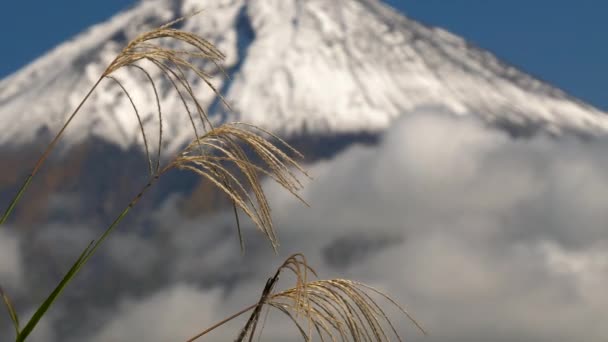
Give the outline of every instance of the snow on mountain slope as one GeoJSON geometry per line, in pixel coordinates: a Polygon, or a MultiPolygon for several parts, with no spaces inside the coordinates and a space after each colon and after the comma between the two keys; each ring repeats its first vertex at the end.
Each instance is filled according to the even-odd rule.
{"type": "MultiPolygon", "coordinates": [[[[150,0],[145,1],[61,45],[25,68],[0,82],[0,115],[3,133],[0,137],[0,144],[16,145],[31,142],[43,131],[54,132],[128,40],[141,32],[200,8],[205,12],[183,23],[183,29],[193,31],[217,44],[227,56],[225,66],[231,79],[216,76],[214,83],[227,96],[234,114],[225,114],[214,95],[200,82],[194,81],[194,88],[206,106],[221,120],[231,115],[285,135],[379,132],[387,128],[394,119],[403,113],[421,106],[442,106],[455,113],[478,115],[488,122],[525,129],[532,127],[554,134],[571,131],[587,135],[602,134],[608,130],[608,115],[499,61],[490,53],[471,46],[463,39],[438,28],[427,27],[403,16],[379,1],[369,0],[175,0],[171,1],[150,0]]],[[[67,141],[75,143],[94,135],[125,147],[140,140],[137,122],[128,101],[117,86],[108,80],[98,89],[68,132],[67,141]]],[[[188,116],[179,111],[179,98],[167,80],[160,87],[165,114],[164,123],[166,135],[172,137],[168,149],[176,148],[192,137],[188,116]]],[[[149,126],[156,121],[153,93],[141,74],[131,69],[118,75],[138,102],[144,120],[149,126]]],[[[156,79],[163,80],[160,72],[150,70],[156,79]]]]}

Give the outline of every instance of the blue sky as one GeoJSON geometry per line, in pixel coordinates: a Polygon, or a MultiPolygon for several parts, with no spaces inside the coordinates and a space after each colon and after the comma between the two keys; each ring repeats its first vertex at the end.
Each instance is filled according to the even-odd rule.
{"type": "MultiPolygon", "coordinates": [[[[467,0],[385,0],[390,4],[413,18],[428,24],[443,27],[494,53],[507,62],[580,98],[608,111],[608,45],[605,38],[608,33],[608,22],[605,18],[608,10],[608,2],[599,0],[564,1],[560,0],[511,0],[507,1],[467,0]]],[[[134,3],[129,0],[84,1],[78,0],[56,0],[39,2],[11,1],[4,3],[0,15],[0,32],[9,32],[2,37],[4,53],[0,54],[0,77],[6,76],[54,46],[91,25],[134,3]]]]}

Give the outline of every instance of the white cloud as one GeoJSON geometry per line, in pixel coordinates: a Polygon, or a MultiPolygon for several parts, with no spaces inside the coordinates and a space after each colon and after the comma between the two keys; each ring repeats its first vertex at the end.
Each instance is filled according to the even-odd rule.
{"type": "Polygon", "coordinates": [[[113,314],[112,318],[90,341],[98,342],[129,341],[161,342],[168,341],[184,341],[213,323],[218,303],[218,291],[204,292],[192,286],[181,284],[177,284],[171,287],[139,300],[131,299],[123,300],[113,314]]]}
{"type": "MultiPolygon", "coordinates": [[[[345,277],[360,280],[386,290],[407,306],[431,332],[431,337],[422,337],[410,323],[396,315],[399,327],[410,341],[484,342],[489,341],[602,341],[608,334],[603,318],[608,314],[608,294],[604,289],[608,281],[608,171],[608,141],[602,138],[592,141],[538,137],[515,140],[472,119],[428,112],[412,113],[394,125],[377,147],[354,146],[331,160],[318,163],[309,168],[314,177],[303,193],[312,208],[307,208],[274,185],[267,187],[281,244],[280,256],[274,256],[267,242],[247,222],[243,226],[247,245],[245,257],[240,254],[231,212],[194,220],[182,218],[178,213],[179,201],[169,200],[145,225],[156,224],[155,234],[143,234],[135,227],[116,231],[70,292],[66,290],[57,325],[71,318],[83,323],[74,340],[139,340],[143,341],[178,340],[254,302],[268,277],[285,256],[302,251],[323,277],[345,277]]],[[[62,265],[90,240],[91,230],[49,226],[47,231],[36,236],[34,245],[55,248],[62,265]]],[[[267,340],[297,340],[297,332],[274,315],[267,325],[267,340]]],[[[231,340],[241,324],[237,322],[210,340],[231,340]]],[[[39,264],[27,264],[35,271],[39,264]]],[[[65,329],[55,336],[65,336],[65,329]]]]}
{"type": "Polygon", "coordinates": [[[0,230],[0,285],[8,289],[18,289],[22,284],[23,280],[23,276],[22,272],[23,268],[19,245],[19,240],[15,233],[10,232],[11,227],[3,227],[0,230]]]}
{"type": "MultiPolygon", "coordinates": [[[[492,130],[473,120],[425,112],[407,116],[389,132],[379,147],[355,147],[333,160],[313,167],[314,182],[307,188],[305,197],[313,206],[308,211],[273,189],[274,209],[284,248],[304,251],[318,265],[324,265],[323,246],[333,246],[331,241],[357,236],[369,240],[369,235],[390,237],[401,236],[403,243],[393,244],[343,269],[321,267],[333,275],[342,274],[378,284],[408,304],[433,333],[423,341],[601,341],[608,333],[608,329],[599,319],[608,313],[608,295],[602,288],[608,281],[608,232],[605,228],[608,217],[608,164],[602,152],[608,144],[602,140],[587,143],[571,140],[555,140],[539,137],[528,140],[512,140],[501,132],[492,130]]],[[[412,328],[407,336],[416,342],[419,338],[412,328]]]]}

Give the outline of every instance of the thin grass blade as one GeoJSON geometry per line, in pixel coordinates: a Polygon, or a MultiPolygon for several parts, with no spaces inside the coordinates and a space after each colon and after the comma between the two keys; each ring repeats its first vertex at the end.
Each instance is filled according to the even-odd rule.
{"type": "Polygon", "coordinates": [[[4,302],[7,309],[15,330],[16,332],[16,336],[18,336],[20,331],[20,325],[18,315],[12,303],[12,302],[6,293],[0,285],[0,297],[2,297],[3,301],[4,302]]]}
{"type": "Polygon", "coordinates": [[[82,253],[50,295],[47,298],[39,307],[23,329],[17,336],[16,342],[21,342],[25,340],[33,330],[39,322],[40,320],[59,296],[64,289],[71,281],[77,273],[83,263],[87,258],[94,243],[93,240],[82,253]]]}

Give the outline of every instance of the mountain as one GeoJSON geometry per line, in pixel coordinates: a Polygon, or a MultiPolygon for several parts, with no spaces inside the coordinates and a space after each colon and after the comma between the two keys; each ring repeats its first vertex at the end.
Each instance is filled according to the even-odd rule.
{"type": "MultiPolygon", "coordinates": [[[[211,0],[207,1],[185,0],[163,1],[144,1],[60,45],[21,70],[0,81],[0,117],[2,121],[0,140],[0,161],[5,167],[0,172],[0,205],[6,205],[18,182],[28,171],[41,146],[46,144],[114,57],[128,41],[140,33],[202,8],[203,12],[179,24],[181,29],[195,32],[216,44],[227,56],[224,66],[228,77],[218,73],[213,81],[231,106],[228,112],[203,81],[192,79],[193,88],[215,121],[240,120],[261,126],[282,135],[312,159],[328,157],[354,142],[371,143],[401,115],[420,107],[441,107],[452,113],[476,116],[517,136],[527,136],[540,131],[551,135],[570,134],[593,136],[608,131],[608,115],[502,62],[491,54],[442,29],[423,25],[399,13],[380,1],[368,0],[211,0]]],[[[132,194],[133,169],[145,170],[139,126],[128,99],[114,82],[106,80],[97,89],[69,128],[63,140],[64,153],[49,163],[25,199],[32,203],[27,212],[17,212],[16,221],[33,223],[46,220],[50,217],[75,219],[112,216],[132,194]],[[53,203],[65,201],[80,204],[68,214],[53,203]],[[124,184],[118,189],[112,189],[114,184],[124,184]]],[[[163,120],[166,152],[174,152],[193,138],[188,117],[180,110],[178,93],[157,69],[149,68],[152,77],[156,79],[165,114],[163,120]]],[[[143,75],[133,68],[127,68],[117,75],[136,101],[145,126],[156,125],[156,105],[153,92],[143,75]]],[[[174,191],[186,192],[199,199],[192,212],[200,212],[200,206],[213,210],[217,196],[203,195],[209,188],[181,175],[174,175],[152,197],[161,200],[174,191]]]]}
{"type": "MultiPolygon", "coordinates": [[[[490,53],[472,46],[463,39],[439,28],[428,27],[404,16],[379,1],[369,0],[332,1],[324,0],[293,1],[275,0],[213,0],[207,1],[178,0],[174,1],[144,1],[60,45],[28,66],[0,82],[0,115],[3,119],[3,133],[0,137],[0,146],[33,143],[41,132],[54,132],[128,40],[137,34],[203,7],[204,12],[184,22],[181,28],[195,32],[217,44],[227,57],[225,66],[230,78],[216,77],[215,84],[226,96],[237,119],[253,123],[284,135],[354,133],[376,133],[384,130],[401,114],[421,106],[442,106],[455,113],[477,115],[490,122],[526,130],[533,126],[556,135],[568,130],[593,135],[608,129],[608,120],[604,113],[500,61],[490,53]]],[[[73,144],[95,137],[126,147],[138,139],[138,127],[127,98],[120,95],[120,89],[108,79],[94,95],[68,133],[67,140],[73,144]]],[[[149,86],[136,71],[130,70],[120,78],[144,105],[144,121],[154,119],[154,103],[149,86]]],[[[177,114],[164,116],[171,147],[176,148],[192,137],[186,116],[177,114]]],[[[219,116],[222,111],[215,96],[198,82],[194,88],[202,96],[204,104],[219,116]]],[[[167,99],[167,108],[175,107],[179,98],[167,82],[162,88],[161,97],[167,99]]],[[[152,70],[153,78],[162,79],[159,70],[152,70]]]]}

